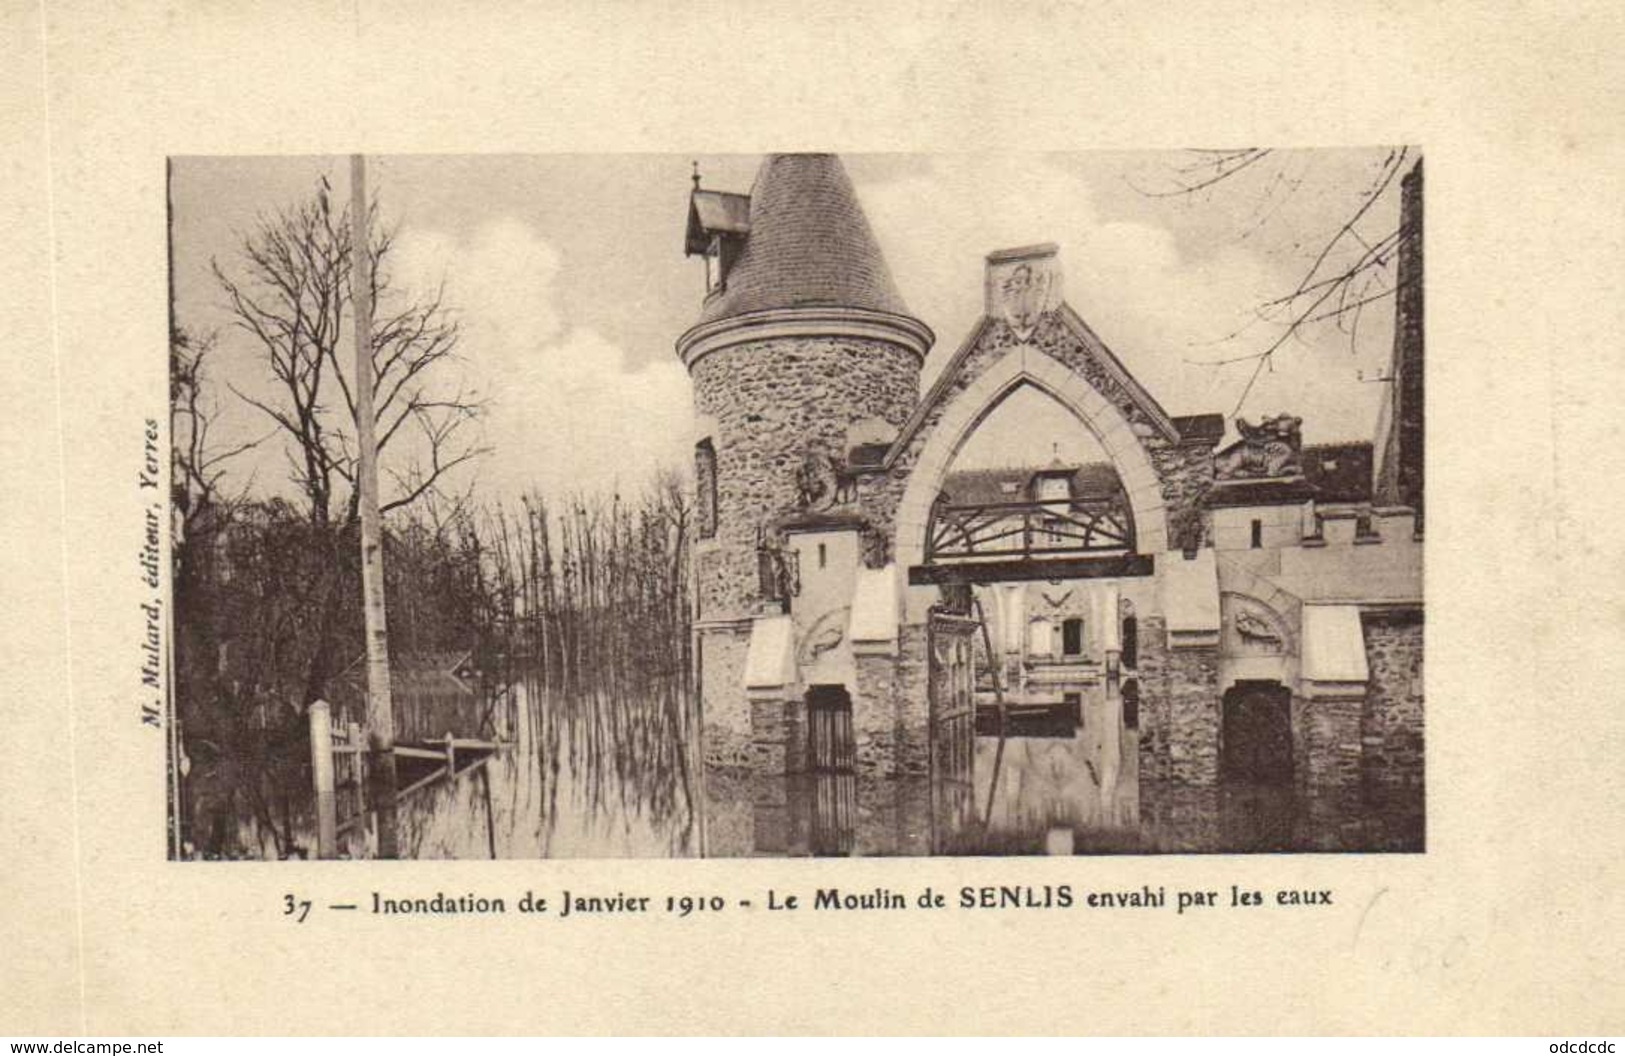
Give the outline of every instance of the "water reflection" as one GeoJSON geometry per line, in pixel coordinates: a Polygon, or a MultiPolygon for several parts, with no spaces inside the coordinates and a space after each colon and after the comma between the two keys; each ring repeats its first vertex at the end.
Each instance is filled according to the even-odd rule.
{"type": "MultiPolygon", "coordinates": [[[[1339,797],[1311,797],[1302,788],[1227,784],[1195,789],[1140,778],[1138,733],[1124,723],[1121,701],[1103,690],[1085,696],[1074,717],[1007,728],[1007,737],[971,732],[968,722],[934,731],[929,776],[894,778],[854,772],[851,753],[839,753],[818,771],[787,776],[701,767],[696,718],[679,690],[563,692],[523,676],[485,699],[476,735],[505,745],[453,782],[437,781],[408,796],[399,809],[401,854],[415,858],[546,858],[1074,854],[1387,850],[1420,850],[1423,818],[1421,795],[1358,789],[1339,797]]],[[[372,854],[377,842],[357,819],[341,831],[342,851],[353,858],[372,854]]],[[[314,853],[309,809],[294,812],[295,844],[314,853]]],[[[241,841],[245,848],[264,845],[251,820],[244,820],[241,841]]]]}
{"type": "Polygon", "coordinates": [[[692,728],[681,694],[675,690],[618,696],[605,691],[562,692],[550,689],[534,678],[520,678],[499,695],[491,714],[491,733],[510,747],[493,755],[476,779],[440,784],[400,811],[403,853],[422,858],[682,857],[700,854],[699,820],[693,775],[692,728]]]}
{"type": "Polygon", "coordinates": [[[975,757],[976,801],[983,804],[989,848],[1018,853],[1046,853],[1046,849],[1097,852],[1132,849],[1139,822],[1138,735],[1122,724],[1120,701],[1113,695],[1099,693],[1084,696],[1077,728],[1047,735],[1008,737],[1000,761],[997,737],[979,737],[975,757]],[[1071,840],[1053,834],[1069,831],[1071,840]]]}

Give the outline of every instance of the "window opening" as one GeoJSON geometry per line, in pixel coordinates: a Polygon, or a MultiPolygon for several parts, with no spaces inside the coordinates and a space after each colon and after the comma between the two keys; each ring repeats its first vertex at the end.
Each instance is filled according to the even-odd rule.
{"type": "Polygon", "coordinates": [[[1062,651],[1065,656],[1073,657],[1081,655],[1083,651],[1083,620],[1079,618],[1069,618],[1062,623],[1062,651]]]}

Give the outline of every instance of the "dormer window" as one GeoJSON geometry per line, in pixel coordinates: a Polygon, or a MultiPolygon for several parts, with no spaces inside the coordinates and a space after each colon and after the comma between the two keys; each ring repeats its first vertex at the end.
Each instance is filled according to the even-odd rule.
{"type": "Polygon", "coordinates": [[[1035,483],[1036,500],[1040,502],[1057,502],[1069,500],[1071,496],[1070,482],[1067,475],[1046,475],[1040,477],[1035,483]]]}
{"type": "Polygon", "coordinates": [[[714,293],[725,287],[727,275],[741,253],[750,230],[749,196],[701,189],[697,184],[691,194],[689,215],[685,239],[685,255],[702,256],[705,263],[707,295],[714,293]]]}

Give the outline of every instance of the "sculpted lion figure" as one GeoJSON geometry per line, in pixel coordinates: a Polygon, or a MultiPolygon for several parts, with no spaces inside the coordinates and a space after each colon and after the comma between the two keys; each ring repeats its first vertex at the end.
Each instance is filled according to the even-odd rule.
{"type": "Polygon", "coordinates": [[[818,511],[852,502],[856,497],[855,481],[841,462],[821,447],[814,446],[805,451],[801,462],[794,470],[799,509],[818,511]]]}
{"type": "Polygon", "coordinates": [[[1215,472],[1222,479],[1288,476],[1302,471],[1299,462],[1301,447],[1301,418],[1285,414],[1263,418],[1256,427],[1243,418],[1236,418],[1235,425],[1242,439],[1215,458],[1215,472]]]}

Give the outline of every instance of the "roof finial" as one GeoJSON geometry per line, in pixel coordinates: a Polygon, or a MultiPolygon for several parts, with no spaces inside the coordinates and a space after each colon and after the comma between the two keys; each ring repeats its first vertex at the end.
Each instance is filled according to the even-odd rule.
{"type": "Polygon", "coordinates": [[[693,160],[692,165],[693,169],[691,178],[693,183],[693,186],[696,191],[700,189],[701,183],[701,177],[697,160],[693,160]]]}

